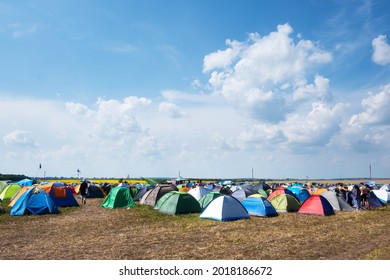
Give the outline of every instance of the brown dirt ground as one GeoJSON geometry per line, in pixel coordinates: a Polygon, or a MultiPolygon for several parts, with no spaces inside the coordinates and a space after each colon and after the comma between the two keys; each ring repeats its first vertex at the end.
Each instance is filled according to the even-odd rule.
{"type": "Polygon", "coordinates": [[[199,214],[192,214],[173,216],[160,213],[148,206],[139,204],[130,209],[106,209],[98,207],[103,199],[89,199],[87,205],[61,209],[62,213],[58,215],[8,217],[0,220],[1,237],[0,242],[0,259],[7,260],[178,260],[218,260],[222,259],[233,260],[284,260],[288,259],[303,260],[326,260],[390,259],[390,206],[365,211],[339,212],[332,216],[324,217],[291,213],[285,213],[273,218],[254,218],[230,222],[219,222],[211,220],[199,219],[199,214]]]}

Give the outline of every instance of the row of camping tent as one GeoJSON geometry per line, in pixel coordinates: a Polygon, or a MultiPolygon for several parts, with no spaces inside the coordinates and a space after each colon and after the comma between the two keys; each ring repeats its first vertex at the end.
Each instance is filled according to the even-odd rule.
{"type": "Polygon", "coordinates": [[[353,211],[353,209],[342,197],[338,196],[335,192],[324,189],[315,194],[311,194],[302,189],[280,187],[270,193],[261,188],[239,188],[230,194],[203,187],[199,187],[183,191],[184,188],[179,189],[173,185],[157,185],[156,187],[148,189],[143,189],[133,198],[129,190],[119,187],[113,188],[100,206],[107,208],[134,207],[137,200],[142,204],[148,205],[153,207],[160,212],[173,215],[191,213],[201,213],[200,217],[223,221],[249,218],[250,215],[256,216],[267,217],[277,216],[279,212],[296,212],[306,214],[322,215],[326,216],[334,214],[335,211],[353,211]]]}
{"type": "Polygon", "coordinates": [[[18,216],[28,214],[33,215],[37,215],[53,213],[54,214],[59,213],[58,207],[66,207],[79,206],[79,205],[74,195],[75,191],[74,189],[59,182],[55,182],[53,183],[48,183],[40,185],[35,184],[31,185],[22,186],[16,183],[10,184],[6,186],[2,185],[2,190],[0,194],[0,201],[8,204],[10,215],[13,216],[18,216]]]}

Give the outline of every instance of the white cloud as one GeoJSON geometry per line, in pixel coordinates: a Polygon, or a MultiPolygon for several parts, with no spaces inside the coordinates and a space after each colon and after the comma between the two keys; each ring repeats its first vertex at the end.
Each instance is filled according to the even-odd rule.
{"type": "Polygon", "coordinates": [[[115,139],[119,142],[123,141],[133,133],[137,133],[141,132],[142,128],[137,121],[135,117],[135,112],[145,106],[149,105],[151,101],[145,98],[140,98],[132,96],[128,96],[122,101],[113,99],[107,100],[99,98],[97,102],[97,110],[90,115],[93,120],[91,133],[95,133],[100,137],[106,139],[115,139]]]}
{"type": "Polygon", "coordinates": [[[309,151],[313,148],[321,148],[330,142],[331,138],[341,130],[340,122],[341,122],[344,110],[346,108],[344,104],[337,104],[333,106],[322,102],[312,103],[312,109],[307,115],[303,114],[295,114],[288,119],[283,125],[284,126],[283,130],[284,134],[287,139],[287,143],[286,143],[290,150],[304,152],[309,151]]]}
{"type": "Polygon", "coordinates": [[[159,149],[159,144],[157,138],[153,136],[147,135],[149,136],[142,136],[138,138],[136,142],[137,152],[143,156],[145,156],[151,159],[154,159],[159,158],[162,156],[162,152],[160,148],[159,149]]]}
{"type": "Polygon", "coordinates": [[[20,130],[16,130],[7,134],[2,138],[5,145],[10,146],[24,146],[29,147],[38,145],[34,142],[34,141],[29,135],[27,131],[20,130]]]}
{"type": "Polygon", "coordinates": [[[368,97],[362,100],[361,104],[363,108],[362,112],[352,115],[349,119],[342,131],[340,142],[345,147],[353,151],[364,152],[387,151],[390,146],[388,139],[390,138],[390,114],[388,109],[390,105],[390,84],[383,86],[379,92],[375,94],[372,93],[368,93],[368,97]]]}
{"type": "MultiPolygon", "coordinates": [[[[357,160],[363,152],[376,157],[378,161],[385,162],[384,156],[390,147],[390,117],[388,108],[390,104],[390,83],[378,91],[363,97],[358,94],[348,100],[352,106],[339,101],[344,93],[333,89],[331,79],[318,72],[318,67],[332,61],[332,54],[319,47],[319,43],[292,36],[293,30],[289,24],[278,26],[277,30],[264,36],[254,33],[244,42],[226,40],[226,49],[213,52],[204,57],[203,73],[209,76],[206,87],[197,78],[191,83],[200,93],[193,93],[177,90],[164,90],[154,99],[130,96],[121,99],[111,98],[98,98],[95,103],[85,104],[75,101],[66,102],[40,99],[4,98],[0,94],[0,110],[4,116],[13,117],[0,119],[3,134],[0,143],[0,157],[8,159],[0,163],[0,169],[18,173],[35,174],[37,163],[43,162],[48,175],[66,176],[75,174],[77,167],[83,171],[82,176],[149,176],[176,176],[178,169],[186,176],[234,177],[248,175],[253,167],[257,176],[316,176],[339,175],[339,166],[345,166],[346,159],[354,162],[353,168],[349,165],[350,174],[356,174],[357,160]],[[21,161],[31,163],[31,167],[19,165],[21,161]],[[360,101],[361,107],[360,111],[355,108],[360,101]]],[[[130,47],[123,46],[123,52],[132,51],[130,47]]],[[[172,52],[174,58],[181,54],[172,52]]]]}
{"type": "Polygon", "coordinates": [[[376,64],[385,65],[390,64],[390,45],[387,43],[385,35],[379,35],[379,36],[373,39],[372,42],[373,51],[372,58],[373,62],[378,63],[376,64]]]}
{"type": "Polygon", "coordinates": [[[215,98],[209,96],[211,95],[201,94],[192,94],[185,92],[174,90],[165,90],[161,92],[161,96],[168,102],[173,103],[184,103],[189,104],[187,103],[198,104],[210,104],[210,102],[219,102],[219,100],[216,101],[215,98]]]}
{"type": "Polygon", "coordinates": [[[293,93],[293,99],[296,101],[312,100],[314,99],[323,100],[329,98],[329,79],[326,78],[319,75],[316,75],[314,80],[314,84],[309,84],[303,83],[296,88],[293,93]]]}
{"type": "Polygon", "coordinates": [[[231,46],[225,50],[221,51],[221,50],[218,51],[205,56],[203,64],[203,72],[208,72],[213,69],[218,68],[224,68],[230,65],[236,58],[239,54],[241,50],[243,44],[237,41],[226,40],[226,45],[231,46]]]}
{"type": "Polygon", "coordinates": [[[273,125],[260,123],[258,123],[247,127],[244,131],[242,131],[238,137],[239,142],[244,146],[241,147],[252,149],[258,145],[270,144],[271,145],[275,144],[277,145],[286,141],[286,138],[283,133],[280,126],[273,125]]]}
{"type": "MultiPolygon", "coordinates": [[[[209,71],[217,67],[224,67],[210,73],[209,83],[215,93],[219,93],[242,112],[258,120],[273,123],[277,123],[285,120],[287,114],[291,113],[296,105],[292,103],[292,95],[294,90],[302,86],[319,88],[324,80],[316,78],[315,85],[308,85],[306,80],[312,69],[321,64],[328,63],[332,60],[332,55],[320,49],[314,42],[300,39],[296,44],[290,36],[293,30],[289,24],[278,25],[277,31],[262,37],[255,33],[250,35],[247,42],[243,43],[235,42],[234,46],[239,46],[207,55],[204,61],[204,71],[209,71]]],[[[297,90],[296,98],[300,97],[297,90]]],[[[305,92],[301,90],[300,96],[305,92]]]]}
{"type": "Polygon", "coordinates": [[[366,98],[362,100],[361,104],[364,109],[364,111],[358,114],[352,116],[349,121],[349,126],[361,128],[368,125],[390,125],[390,112],[389,108],[390,104],[390,84],[386,84],[379,93],[375,94],[371,94],[366,98]]]}
{"type": "Polygon", "coordinates": [[[89,116],[94,112],[85,105],[80,103],[71,102],[67,102],[66,101],[65,106],[68,112],[74,115],[84,115],[89,116]]]}
{"type": "Polygon", "coordinates": [[[168,102],[163,102],[159,104],[159,111],[167,114],[173,118],[178,118],[187,117],[188,115],[188,113],[183,110],[179,109],[176,105],[176,104],[168,102]]]}

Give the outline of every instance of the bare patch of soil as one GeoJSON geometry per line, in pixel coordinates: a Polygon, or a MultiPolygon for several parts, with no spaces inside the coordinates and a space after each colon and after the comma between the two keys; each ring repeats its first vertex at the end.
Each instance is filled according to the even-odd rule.
{"type": "Polygon", "coordinates": [[[139,204],[130,209],[106,209],[98,207],[103,199],[89,199],[87,205],[71,208],[62,208],[60,214],[54,215],[12,217],[7,213],[0,216],[1,237],[0,242],[0,259],[7,260],[134,260],[216,260],[220,259],[233,260],[255,260],[259,259],[278,260],[294,259],[299,260],[310,260],[325,259],[329,260],[390,259],[390,206],[365,211],[345,212],[338,212],[333,216],[324,217],[291,213],[286,213],[273,218],[262,218],[254,217],[250,219],[227,222],[200,219],[198,214],[172,216],[160,213],[148,206],[139,204]]]}

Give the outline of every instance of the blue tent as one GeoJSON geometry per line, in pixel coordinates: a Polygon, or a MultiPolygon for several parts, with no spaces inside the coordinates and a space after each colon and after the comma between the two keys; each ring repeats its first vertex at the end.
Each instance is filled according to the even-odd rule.
{"type": "Polygon", "coordinates": [[[79,206],[79,205],[76,199],[70,189],[65,186],[63,186],[57,187],[53,184],[48,193],[48,194],[55,204],[60,207],[66,207],[79,206]]]}
{"type": "Polygon", "coordinates": [[[384,206],[384,204],[376,195],[372,190],[370,193],[369,203],[371,207],[380,207],[384,206]]]}
{"type": "Polygon", "coordinates": [[[38,187],[31,187],[20,196],[12,207],[10,211],[10,215],[15,216],[20,216],[26,214],[39,215],[52,213],[56,214],[60,212],[54,202],[47,193],[38,187]]]}
{"type": "Polygon", "coordinates": [[[96,185],[91,184],[88,188],[87,198],[104,198],[105,196],[105,195],[101,188],[96,185]]]}
{"type": "Polygon", "coordinates": [[[309,198],[310,196],[311,195],[307,189],[300,187],[296,187],[292,186],[294,187],[288,187],[287,189],[291,191],[299,201],[302,204],[305,200],[309,198]]]}
{"type": "Polygon", "coordinates": [[[242,204],[246,209],[250,215],[256,216],[267,217],[278,216],[278,214],[274,207],[272,205],[266,198],[262,197],[247,197],[242,203],[242,204]]]}

